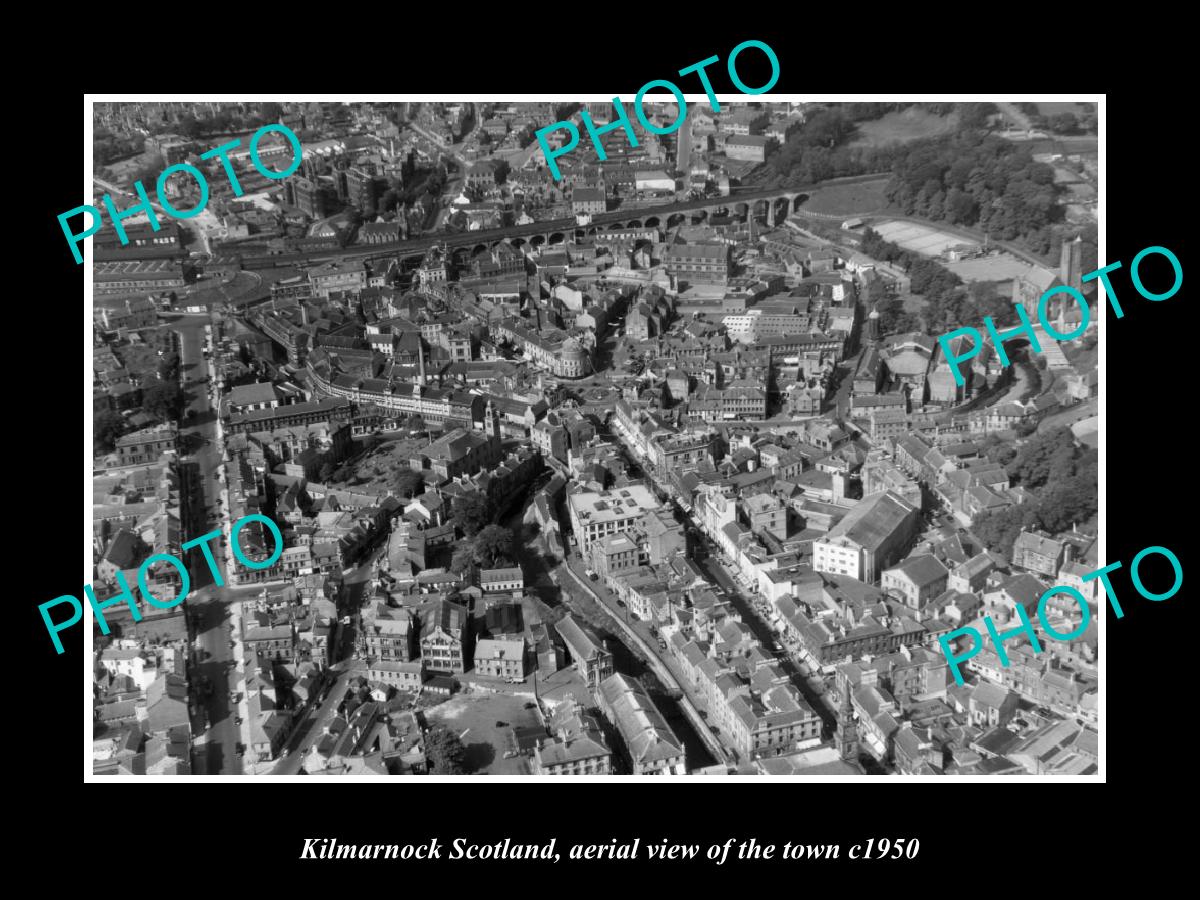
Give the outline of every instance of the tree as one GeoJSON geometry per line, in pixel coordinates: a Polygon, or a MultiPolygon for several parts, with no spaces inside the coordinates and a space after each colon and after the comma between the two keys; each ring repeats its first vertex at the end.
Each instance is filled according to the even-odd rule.
{"type": "Polygon", "coordinates": [[[204,129],[202,123],[189,113],[181,117],[177,125],[179,133],[186,137],[193,139],[198,138],[204,129]]]}
{"type": "Polygon", "coordinates": [[[1074,113],[1068,111],[1050,117],[1047,123],[1051,131],[1062,134],[1077,134],[1080,130],[1078,119],[1074,113]]]}
{"type": "Polygon", "coordinates": [[[176,381],[156,379],[149,382],[142,390],[142,406],[149,413],[160,419],[177,419],[181,413],[185,397],[183,390],[176,381]]]}
{"type": "Polygon", "coordinates": [[[97,415],[94,420],[94,441],[99,449],[100,453],[109,453],[114,449],[116,439],[124,433],[127,427],[126,419],[115,411],[105,410],[97,415]]]}
{"type": "Polygon", "coordinates": [[[487,568],[492,568],[511,565],[511,560],[513,537],[511,530],[500,525],[490,524],[480,530],[474,539],[474,555],[477,562],[487,568]]]}
{"type": "Polygon", "coordinates": [[[131,185],[135,182],[141,181],[144,185],[155,181],[166,166],[164,158],[156,153],[144,158],[144,162],[129,175],[131,185]]]}
{"type": "Polygon", "coordinates": [[[173,350],[167,350],[159,360],[158,369],[159,378],[165,380],[177,380],[179,375],[180,367],[180,358],[178,353],[173,350]]]}
{"type": "Polygon", "coordinates": [[[466,749],[458,735],[444,726],[438,724],[426,732],[424,737],[426,758],[429,764],[429,773],[436,775],[456,775],[467,774],[465,763],[466,749]]]}
{"type": "Polygon", "coordinates": [[[1007,469],[1009,476],[1016,482],[1031,490],[1069,478],[1075,474],[1077,454],[1073,432],[1064,427],[1058,427],[1036,435],[1023,445],[1007,469]]]}
{"type": "Polygon", "coordinates": [[[493,514],[492,503],[481,493],[476,491],[465,495],[456,501],[452,514],[452,522],[468,537],[473,537],[486,525],[490,522],[493,514]]]}
{"type": "Polygon", "coordinates": [[[449,568],[453,574],[462,574],[468,571],[475,563],[475,556],[476,550],[474,542],[470,540],[462,540],[455,547],[449,568]]]}
{"type": "Polygon", "coordinates": [[[393,482],[393,488],[398,495],[411,498],[417,494],[417,488],[424,485],[424,480],[420,472],[410,469],[400,471],[393,482]]]}

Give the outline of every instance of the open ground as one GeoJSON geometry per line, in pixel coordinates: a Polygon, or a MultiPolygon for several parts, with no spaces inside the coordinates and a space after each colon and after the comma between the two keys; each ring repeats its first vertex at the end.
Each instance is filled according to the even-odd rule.
{"type": "Polygon", "coordinates": [[[522,756],[505,760],[504,755],[510,748],[508,726],[517,727],[538,726],[540,723],[535,709],[525,709],[525,704],[532,702],[532,696],[473,691],[457,694],[441,704],[427,710],[425,715],[429,725],[441,724],[458,734],[467,750],[466,759],[467,769],[474,774],[517,775],[529,774],[526,761],[522,756]],[[497,722],[508,723],[498,727],[497,722]]]}
{"type": "Polygon", "coordinates": [[[846,216],[864,215],[883,209],[887,203],[883,190],[889,179],[885,177],[875,181],[846,184],[837,184],[815,190],[801,207],[803,211],[821,215],[846,216]]]}
{"type": "Polygon", "coordinates": [[[851,145],[873,145],[878,146],[898,141],[903,142],[948,133],[956,128],[958,121],[957,115],[937,116],[917,107],[911,107],[902,111],[889,113],[878,120],[859,122],[857,126],[857,134],[851,145]]]}
{"type": "MultiPolygon", "coordinates": [[[[959,244],[979,244],[975,239],[920,223],[890,219],[873,222],[869,226],[887,240],[907,250],[929,257],[940,258],[944,250],[959,244]]],[[[1030,264],[1002,251],[997,251],[983,257],[952,262],[943,261],[943,265],[967,282],[980,281],[1009,281],[1027,274],[1032,268],[1030,264]]]]}

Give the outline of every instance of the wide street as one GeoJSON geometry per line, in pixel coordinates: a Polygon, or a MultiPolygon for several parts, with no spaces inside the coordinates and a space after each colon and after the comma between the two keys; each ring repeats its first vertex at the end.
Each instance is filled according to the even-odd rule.
{"type": "MultiPolygon", "coordinates": [[[[208,562],[198,547],[188,552],[186,560],[194,588],[185,602],[198,646],[198,674],[207,677],[212,688],[206,710],[209,729],[203,736],[207,774],[240,774],[243,767],[235,749],[240,738],[229,693],[242,687],[231,645],[230,602],[253,593],[255,588],[216,587],[208,562]]],[[[181,376],[193,416],[179,431],[185,449],[186,497],[183,527],[185,541],[222,527],[219,471],[221,452],[216,413],[212,407],[207,382],[208,362],[203,356],[205,329],[210,320],[206,317],[181,317],[170,324],[179,336],[181,376]]],[[[219,540],[210,543],[222,580],[228,583],[225,557],[219,540]]]]}

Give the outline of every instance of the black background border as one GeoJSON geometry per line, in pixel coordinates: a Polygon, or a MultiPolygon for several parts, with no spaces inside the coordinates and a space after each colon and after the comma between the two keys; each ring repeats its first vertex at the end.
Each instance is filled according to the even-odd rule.
{"type": "MultiPolygon", "coordinates": [[[[21,505],[10,505],[14,636],[27,660],[13,673],[37,699],[9,723],[17,758],[38,773],[38,825],[92,831],[97,818],[130,823],[112,833],[111,848],[136,871],[174,878],[210,854],[220,869],[196,881],[205,893],[254,888],[222,875],[227,864],[260,880],[299,872],[312,886],[342,884],[363,869],[409,874],[451,864],[386,861],[336,864],[297,861],[305,837],[335,837],[342,843],[403,843],[460,837],[481,843],[502,840],[569,843],[641,839],[708,844],[728,838],[849,844],[872,837],[918,837],[922,848],[917,860],[893,863],[838,863],[672,864],[665,881],[685,873],[713,886],[790,866],[821,872],[836,866],[857,880],[919,874],[925,887],[952,883],[955,870],[998,873],[1017,859],[1058,879],[1071,878],[1097,837],[1119,829],[1125,857],[1137,843],[1168,837],[1123,818],[1162,793],[1142,788],[1185,776],[1188,759],[1174,737],[1184,685],[1179,662],[1191,649],[1163,639],[1192,636],[1184,623],[1184,591],[1162,604],[1136,598],[1127,578],[1129,559],[1148,544],[1168,546],[1191,571],[1176,508],[1188,500],[1179,483],[1188,435],[1169,414],[1187,412],[1189,340],[1183,291],[1161,304],[1137,298],[1126,275],[1130,258],[1149,244],[1170,247],[1187,269],[1184,235],[1187,150],[1167,134],[1149,134],[1148,122],[1168,127],[1182,118],[1174,96],[1150,79],[1107,94],[1105,182],[1107,249],[1102,261],[1126,263],[1114,280],[1127,315],[1119,321],[1106,309],[1107,366],[1100,398],[1107,422],[1107,559],[1126,563],[1113,580],[1127,615],[1120,622],[1107,615],[1107,784],[1117,789],[1102,805],[1097,785],[977,783],[878,785],[869,793],[851,784],[738,779],[723,785],[692,778],[671,784],[497,783],[472,778],[452,785],[411,779],[387,787],[355,784],[342,789],[285,787],[265,802],[258,785],[200,794],[82,791],[79,730],[82,629],[64,635],[67,652],[57,657],[35,607],[51,597],[77,592],[80,435],[74,431],[83,362],[74,358],[82,269],[74,263],[55,216],[79,203],[83,100],[78,88],[63,87],[34,121],[53,120],[37,143],[36,178],[21,179],[30,232],[12,237],[39,262],[15,260],[27,286],[10,304],[19,366],[10,367],[10,480],[21,505]]],[[[1112,78],[1043,68],[1026,81],[947,73],[910,77],[894,54],[872,62],[890,47],[839,29],[830,39],[841,52],[816,60],[810,30],[721,26],[694,37],[633,38],[620,33],[639,12],[597,13],[595,39],[584,39],[573,24],[515,50],[502,39],[408,33],[386,60],[329,67],[306,56],[281,63],[297,76],[256,77],[254,57],[221,50],[202,77],[164,78],[133,66],[104,80],[94,91],[267,93],[470,92],[602,91],[629,101],[639,86],[716,53],[723,63],[710,69],[718,92],[734,91],[722,70],[727,50],[748,37],[767,41],[779,56],[782,75],[772,93],[993,92],[1014,95],[1111,85],[1112,78]]],[[[620,889],[621,869],[647,863],[573,863],[598,872],[597,889],[620,889]]],[[[563,869],[509,862],[500,869],[524,876],[563,869]]],[[[746,83],[763,83],[749,51],[738,62],[746,83]]],[[[953,33],[928,38],[944,52],[953,33]]],[[[509,882],[514,891],[539,883],[509,882]]]]}

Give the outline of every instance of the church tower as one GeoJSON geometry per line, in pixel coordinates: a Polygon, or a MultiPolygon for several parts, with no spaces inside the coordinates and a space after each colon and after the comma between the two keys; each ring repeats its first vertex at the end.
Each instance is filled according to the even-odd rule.
{"type": "Polygon", "coordinates": [[[847,762],[856,762],[858,757],[858,740],[853,708],[850,699],[850,685],[848,680],[843,687],[841,704],[838,713],[836,733],[836,742],[840,758],[847,762]]]}
{"type": "Polygon", "coordinates": [[[867,340],[871,342],[877,342],[880,338],[880,329],[881,331],[880,320],[881,316],[877,308],[873,307],[867,319],[867,340]]]}
{"type": "Polygon", "coordinates": [[[1073,288],[1082,293],[1083,288],[1082,277],[1082,259],[1083,249],[1081,236],[1077,236],[1073,241],[1062,242],[1059,277],[1063,284],[1073,288]]]}
{"type": "Polygon", "coordinates": [[[840,469],[832,473],[833,501],[834,505],[842,505],[847,496],[847,476],[845,472],[840,469]]]}
{"type": "Polygon", "coordinates": [[[499,410],[493,406],[491,399],[489,398],[486,403],[484,413],[484,432],[489,436],[498,439],[502,439],[500,416],[499,410]]]}

